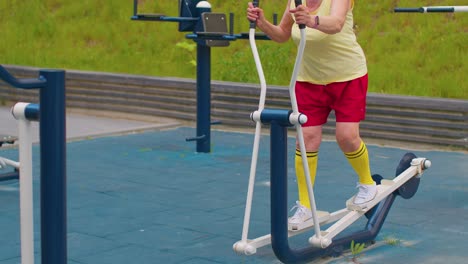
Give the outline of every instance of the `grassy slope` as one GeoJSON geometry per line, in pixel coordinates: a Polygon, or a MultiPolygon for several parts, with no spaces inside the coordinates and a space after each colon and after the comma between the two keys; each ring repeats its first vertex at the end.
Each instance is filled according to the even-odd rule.
{"type": "MultiPolygon", "coordinates": [[[[196,54],[174,46],[179,42],[192,42],[185,39],[185,33],[177,32],[177,23],[138,22],[129,20],[132,13],[132,0],[97,1],[93,0],[72,1],[68,0],[0,1],[0,33],[2,37],[0,44],[0,63],[72,69],[164,76],[195,78],[195,68],[189,63],[196,54]]],[[[369,64],[371,92],[468,99],[468,13],[444,14],[396,14],[392,12],[394,6],[411,7],[430,5],[465,5],[467,0],[404,0],[381,0],[377,1],[358,1],[355,11],[358,39],[366,53],[369,64]]],[[[231,43],[230,48],[212,48],[212,80],[258,83],[258,79],[248,41],[238,40],[231,43]]],[[[288,85],[296,49],[291,42],[281,45],[268,41],[259,41],[258,46],[268,84],[288,85]]],[[[232,0],[228,1],[212,0],[213,12],[235,12],[235,33],[248,30],[248,23],[245,18],[246,1],[232,0]]],[[[154,1],[140,0],[143,12],[162,12],[172,16],[177,16],[177,0],[154,1]]],[[[275,11],[281,16],[286,0],[270,0],[262,5],[270,18],[275,11]]]]}

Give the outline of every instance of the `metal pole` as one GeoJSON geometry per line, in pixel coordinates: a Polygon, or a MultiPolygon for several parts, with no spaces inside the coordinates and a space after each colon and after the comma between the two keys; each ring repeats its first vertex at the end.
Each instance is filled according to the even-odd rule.
{"type": "Polygon", "coordinates": [[[40,143],[41,165],[41,194],[41,259],[43,264],[62,264],[67,263],[67,242],[66,235],[67,231],[66,222],[66,156],[65,135],[66,131],[65,114],[65,71],[61,70],[41,70],[40,75],[47,80],[47,85],[40,90],[40,111],[39,115],[40,123],[40,143]]]}
{"type": "Polygon", "coordinates": [[[20,227],[21,249],[21,263],[26,264],[34,264],[34,228],[33,205],[33,190],[32,167],[32,146],[31,123],[30,121],[24,118],[18,119],[19,141],[19,156],[21,177],[19,177],[20,187],[20,227]]]}
{"type": "Polygon", "coordinates": [[[197,152],[210,153],[210,134],[211,94],[210,90],[211,76],[211,48],[203,43],[198,43],[197,41],[197,133],[196,137],[197,143],[197,152]]]}
{"type": "Polygon", "coordinates": [[[287,216],[288,212],[287,203],[287,133],[286,127],[281,126],[275,122],[272,121],[270,131],[270,166],[271,180],[270,178],[271,190],[270,204],[271,206],[271,238],[272,246],[276,256],[282,261],[288,260],[290,255],[287,231],[287,216]]]}
{"type": "Polygon", "coordinates": [[[133,13],[134,18],[136,15],[137,17],[138,9],[138,0],[134,0],[133,13]]]}
{"type": "Polygon", "coordinates": [[[464,12],[468,12],[468,6],[429,6],[425,7],[409,8],[403,7],[394,9],[394,12],[401,13],[445,13],[464,12]]]}

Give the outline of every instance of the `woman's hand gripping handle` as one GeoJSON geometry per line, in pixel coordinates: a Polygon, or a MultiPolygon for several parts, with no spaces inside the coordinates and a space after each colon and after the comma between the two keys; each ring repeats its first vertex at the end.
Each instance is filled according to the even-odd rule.
{"type": "MultiPolygon", "coordinates": [[[[295,0],[295,4],[296,8],[300,5],[302,5],[302,1],[300,0],[295,0]]],[[[303,29],[307,26],[304,24],[299,24],[299,28],[302,29],[303,29]]]]}
{"type": "MultiPolygon", "coordinates": [[[[255,28],[256,26],[256,19],[251,18],[248,16],[249,22],[250,20],[250,28],[255,28]]],[[[253,8],[257,8],[259,5],[259,0],[253,0],[252,2],[252,6],[253,8]]],[[[251,14],[248,11],[248,15],[251,14]]]]}

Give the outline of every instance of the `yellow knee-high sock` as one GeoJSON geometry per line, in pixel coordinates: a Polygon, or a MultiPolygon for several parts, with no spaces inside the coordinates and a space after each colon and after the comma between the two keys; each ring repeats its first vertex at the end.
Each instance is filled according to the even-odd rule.
{"type": "Polygon", "coordinates": [[[349,162],[357,174],[359,178],[359,182],[362,184],[373,184],[374,182],[371,175],[370,169],[368,152],[366,146],[362,140],[360,146],[357,151],[346,153],[344,153],[349,162]]]}
{"type": "MultiPolygon", "coordinates": [[[[302,158],[300,150],[296,149],[295,159],[295,163],[297,182],[298,185],[299,199],[300,204],[310,209],[310,203],[308,193],[307,183],[303,166],[302,162],[302,158]]],[[[318,157],[318,152],[306,152],[307,159],[310,175],[312,186],[314,183],[316,174],[318,157]]]]}

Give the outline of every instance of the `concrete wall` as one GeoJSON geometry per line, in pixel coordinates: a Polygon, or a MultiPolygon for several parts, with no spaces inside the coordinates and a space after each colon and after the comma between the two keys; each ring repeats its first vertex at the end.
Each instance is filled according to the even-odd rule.
{"type": "MultiPolygon", "coordinates": [[[[194,79],[168,78],[94,72],[75,71],[69,70],[66,74],[67,107],[103,111],[111,111],[144,115],[168,117],[185,121],[196,121],[196,84],[194,79]]],[[[368,105],[366,119],[361,126],[361,134],[364,138],[460,147],[468,150],[468,100],[461,100],[400,96],[369,93],[368,98],[368,105]]],[[[211,87],[211,121],[219,121],[226,126],[236,128],[250,128],[254,126],[249,117],[258,107],[259,85],[239,83],[213,81],[211,87]]],[[[268,86],[266,108],[275,108],[290,109],[288,87],[279,86],[268,86]]],[[[0,80],[0,99],[6,101],[16,101],[37,102],[37,91],[12,89],[0,80]]],[[[35,68],[4,65],[16,78],[37,78],[39,69],[35,68]]],[[[324,134],[334,134],[334,118],[333,113],[324,127],[324,134]]]]}

